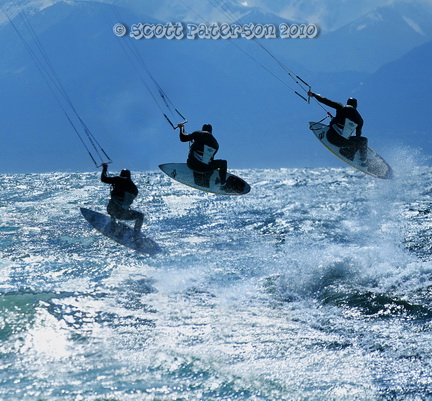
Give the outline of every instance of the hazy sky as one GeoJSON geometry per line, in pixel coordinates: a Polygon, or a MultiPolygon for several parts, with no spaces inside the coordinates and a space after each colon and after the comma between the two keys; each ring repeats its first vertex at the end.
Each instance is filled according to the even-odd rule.
{"type": "MultiPolygon", "coordinates": [[[[131,9],[138,14],[149,15],[163,21],[186,20],[195,20],[199,18],[197,13],[208,21],[215,21],[220,20],[222,15],[217,6],[224,8],[225,4],[243,7],[245,11],[251,7],[256,7],[284,18],[302,22],[319,24],[322,30],[334,30],[370,12],[379,7],[395,3],[412,3],[412,0],[292,0],[26,0],[21,0],[12,4],[30,5],[41,9],[60,1],[76,3],[84,1],[93,2],[111,3],[122,7],[131,9]]],[[[415,0],[417,4],[428,5],[432,6],[432,0],[415,0]]],[[[0,21],[4,21],[4,16],[0,15],[0,21]]]]}

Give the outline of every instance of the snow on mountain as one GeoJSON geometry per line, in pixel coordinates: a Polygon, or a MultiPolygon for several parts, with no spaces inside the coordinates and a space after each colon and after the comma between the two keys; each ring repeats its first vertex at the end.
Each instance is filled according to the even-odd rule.
{"type": "Polygon", "coordinates": [[[337,72],[351,70],[357,71],[372,72],[389,62],[396,60],[415,47],[432,40],[432,26],[430,22],[432,15],[432,7],[426,6],[419,2],[408,2],[404,3],[396,3],[379,8],[336,30],[322,35],[317,39],[303,43],[303,47],[297,46],[298,56],[313,70],[337,72]]]}

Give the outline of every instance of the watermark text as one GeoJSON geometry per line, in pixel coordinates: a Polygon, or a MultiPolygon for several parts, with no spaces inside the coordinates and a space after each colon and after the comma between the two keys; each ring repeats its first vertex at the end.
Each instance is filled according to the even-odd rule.
{"type": "Polygon", "coordinates": [[[319,31],[318,27],[314,24],[292,24],[282,23],[278,25],[270,24],[255,24],[251,23],[245,24],[212,23],[208,24],[184,24],[180,22],[169,22],[164,24],[144,23],[133,24],[129,29],[123,24],[114,24],[113,31],[116,36],[124,36],[128,33],[131,38],[138,39],[163,39],[211,39],[215,40],[220,39],[237,39],[242,38],[250,40],[253,39],[273,39],[277,38],[286,39],[297,39],[314,38],[318,35],[319,31]]]}

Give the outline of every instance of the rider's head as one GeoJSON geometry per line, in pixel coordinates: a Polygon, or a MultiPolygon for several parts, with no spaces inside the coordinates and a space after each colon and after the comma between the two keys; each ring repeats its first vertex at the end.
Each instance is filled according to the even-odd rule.
{"type": "Polygon", "coordinates": [[[202,131],[204,131],[212,133],[212,125],[208,124],[204,124],[202,127],[202,131]]]}
{"type": "Polygon", "coordinates": [[[357,108],[357,99],[355,98],[350,97],[347,101],[347,105],[349,105],[355,108],[357,108]]]}
{"type": "Polygon", "coordinates": [[[131,178],[131,174],[130,170],[126,169],[123,169],[120,173],[120,177],[129,178],[129,179],[131,178]]]}

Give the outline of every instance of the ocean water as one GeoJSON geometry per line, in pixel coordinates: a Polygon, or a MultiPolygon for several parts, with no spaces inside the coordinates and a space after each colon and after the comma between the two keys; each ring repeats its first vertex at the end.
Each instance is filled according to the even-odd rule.
{"type": "Polygon", "coordinates": [[[110,240],[93,230],[80,214],[80,205],[104,213],[110,187],[99,182],[99,172],[13,175],[0,175],[0,382],[0,400],[125,401],[172,400],[432,400],[432,197],[432,168],[418,165],[403,157],[393,181],[376,180],[349,168],[249,170],[233,171],[251,183],[251,193],[241,197],[225,197],[204,193],[174,182],[158,171],[132,173],[140,191],[134,207],[147,213],[145,231],[164,249],[153,257],[141,255],[110,240]]]}

